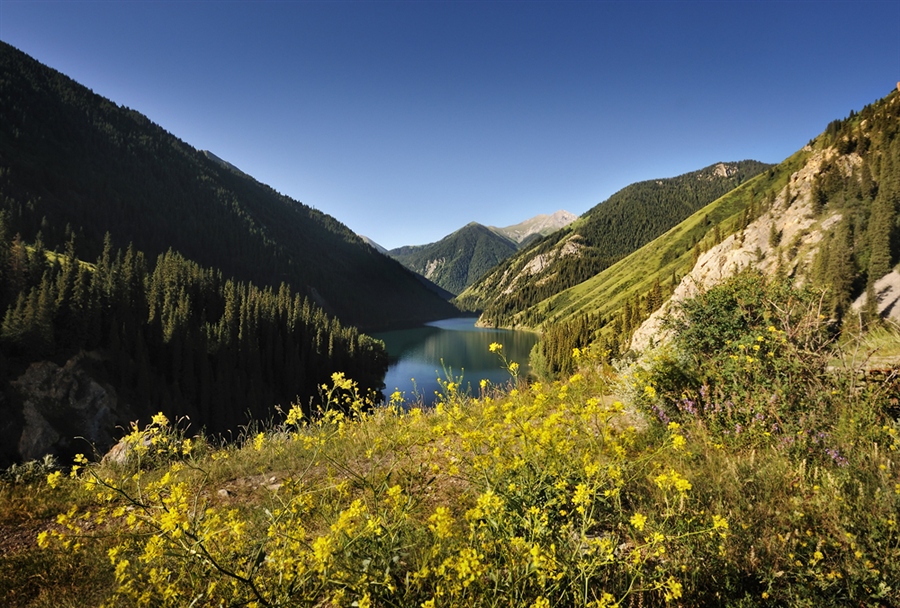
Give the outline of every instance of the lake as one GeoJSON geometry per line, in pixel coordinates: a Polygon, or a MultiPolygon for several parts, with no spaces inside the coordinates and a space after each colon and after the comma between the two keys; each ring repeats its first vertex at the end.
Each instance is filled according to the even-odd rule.
{"type": "Polygon", "coordinates": [[[396,389],[403,393],[407,403],[416,401],[420,395],[428,406],[432,403],[439,388],[437,378],[447,379],[443,370],[451,371],[455,382],[462,373],[462,389],[471,386],[473,396],[478,394],[480,380],[486,379],[495,384],[506,383],[511,377],[502,367],[498,355],[489,351],[490,343],[500,343],[508,360],[517,362],[520,366],[519,377],[524,377],[529,371],[528,359],[531,349],[538,340],[538,334],[532,332],[475,327],[476,317],[464,317],[436,321],[417,328],[374,333],[373,337],[384,341],[390,360],[390,365],[385,377],[384,393],[388,398],[396,389]]]}

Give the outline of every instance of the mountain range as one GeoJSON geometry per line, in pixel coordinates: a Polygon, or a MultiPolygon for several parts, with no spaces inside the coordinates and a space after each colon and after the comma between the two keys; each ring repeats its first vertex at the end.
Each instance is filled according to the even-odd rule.
{"type": "Polygon", "coordinates": [[[532,306],[544,299],[587,280],[679,223],[699,209],[771,166],[757,161],[720,163],[676,177],[649,180],[629,185],[589,210],[573,223],[543,239],[526,246],[468,287],[455,300],[464,309],[483,311],[482,320],[487,325],[537,325],[543,320],[532,306]],[[527,309],[531,315],[526,318],[522,315],[527,309]]]}
{"type": "Polygon", "coordinates": [[[679,302],[745,268],[822,289],[822,314],[835,330],[863,327],[892,312],[900,298],[900,278],[892,279],[900,254],[900,92],[896,92],[828,125],[823,133],[776,166],[751,160],[717,163],[690,173],[631,184],[576,219],[564,211],[500,229],[471,223],[434,244],[384,251],[331,217],[276,192],[212,153],[197,150],[133,110],[119,106],[0,42],[0,379],[0,445],[16,447],[0,454],[0,463],[30,454],[72,452],[75,433],[102,446],[116,427],[160,409],[173,416],[189,414],[197,425],[226,433],[247,420],[271,417],[274,405],[309,404],[323,382],[340,372],[359,379],[362,389],[380,390],[387,361],[383,345],[359,332],[421,323],[458,314],[460,308],[480,311],[482,325],[533,328],[543,334],[531,360],[537,375],[552,378],[573,369],[572,349],[595,345],[610,358],[649,347],[665,336],[664,316],[677,314],[679,302]]]}
{"type": "Polygon", "coordinates": [[[521,248],[568,225],[577,219],[575,215],[562,209],[551,214],[542,214],[505,228],[490,227],[474,222],[468,224],[437,242],[425,245],[405,246],[393,249],[386,253],[408,268],[432,281],[453,294],[458,294],[482,276],[521,248]]]}

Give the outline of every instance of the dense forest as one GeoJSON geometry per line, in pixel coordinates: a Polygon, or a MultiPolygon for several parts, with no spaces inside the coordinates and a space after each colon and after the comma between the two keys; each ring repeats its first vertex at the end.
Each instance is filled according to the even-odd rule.
{"type": "MultiPolygon", "coordinates": [[[[584,214],[580,221],[541,240],[507,260],[461,295],[456,301],[462,308],[483,310],[482,322],[500,326],[510,324],[513,316],[540,301],[590,278],[654,239],[698,210],[770,166],[756,161],[742,161],[735,163],[722,163],[673,178],[650,180],[627,186],[584,214]],[[538,258],[543,260],[536,270],[529,270],[522,276],[524,268],[538,258]]],[[[542,319],[533,319],[536,325],[542,319]]]]}
{"type": "MultiPolygon", "coordinates": [[[[100,256],[91,264],[79,260],[73,235],[63,253],[48,252],[40,239],[29,245],[8,231],[4,213],[0,213],[0,309],[5,310],[0,328],[0,375],[5,378],[17,377],[32,360],[62,361],[82,351],[96,352],[92,373],[113,386],[130,414],[142,418],[161,410],[173,418],[186,415],[213,434],[234,431],[253,420],[273,418],[275,405],[306,407],[335,371],[351,374],[364,390],[381,390],[388,360],[382,344],[325,314],[321,309],[283,284],[277,289],[260,287],[226,278],[221,271],[204,268],[174,252],[163,253],[153,263],[132,246],[116,250],[108,236],[100,256]]],[[[18,396],[7,387],[5,402],[13,407],[3,415],[14,419],[18,396]]]]}

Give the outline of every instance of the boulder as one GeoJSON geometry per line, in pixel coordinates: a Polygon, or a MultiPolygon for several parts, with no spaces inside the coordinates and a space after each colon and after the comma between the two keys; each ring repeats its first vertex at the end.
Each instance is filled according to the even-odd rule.
{"type": "Polygon", "coordinates": [[[94,373],[90,355],[82,353],[67,361],[62,367],[51,361],[33,362],[22,375],[11,383],[20,404],[13,413],[21,422],[21,430],[18,434],[17,457],[24,461],[41,458],[47,454],[53,454],[65,462],[78,452],[91,456],[95,453],[103,453],[113,445],[129,417],[128,408],[120,405],[114,388],[96,377],[100,375],[94,373]]]}

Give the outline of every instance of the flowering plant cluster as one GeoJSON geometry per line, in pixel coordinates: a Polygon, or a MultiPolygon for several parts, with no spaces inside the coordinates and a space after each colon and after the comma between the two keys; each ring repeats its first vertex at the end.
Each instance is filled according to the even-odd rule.
{"type": "Polygon", "coordinates": [[[448,375],[433,409],[405,402],[399,393],[379,407],[340,372],[321,388],[321,406],[312,417],[298,405],[287,409],[280,424],[247,432],[240,442],[218,447],[185,433],[160,415],[129,434],[123,463],[91,463],[81,456],[67,472],[51,471],[46,484],[76,499],[36,538],[49,554],[104,555],[108,606],[482,606],[667,606],[690,605],[779,606],[900,606],[900,465],[900,423],[890,417],[886,389],[862,385],[823,364],[817,317],[809,318],[805,297],[763,289],[758,301],[771,304],[771,313],[748,322],[727,303],[746,304],[749,295],[717,294],[706,302],[730,320],[725,328],[706,327],[723,339],[715,353],[697,353],[680,346],[655,351],[615,376],[585,349],[575,354],[580,370],[564,381],[527,384],[497,344],[490,347],[512,378],[506,387],[483,383],[476,397],[462,390],[460,379],[448,375]]]}
{"type": "Polygon", "coordinates": [[[320,604],[364,606],[553,605],[616,606],[637,595],[647,605],[672,603],[684,595],[691,557],[699,544],[716,553],[729,536],[726,514],[709,512],[694,498],[691,482],[666,455],[684,452],[684,436],[673,426],[670,440],[648,452],[622,403],[596,391],[603,387],[579,374],[565,382],[491,391],[478,399],[452,391],[431,412],[398,403],[375,409],[342,374],[322,390],[327,401],[317,417],[305,419],[300,408],[290,408],[280,426],[261,433],[249,433],[242,446],[200,450],[161,415],[127,438],[135,459],[120,466],[84,463],[70,475],[93,495],[92,505],[59,515],[57,527],[39,537],[40,545],[84,552],[100,536],[116,536],[107,556],[116,581],[109,605],[225,605],[278,606],[320,604]],[[231,465],[248,460],[257,462],[260,471],[279,473],[238,502],[229,490],[216,487],[231,465]],[[169,463],[148,469],[140,461],[170,453],[169,463]]]}

